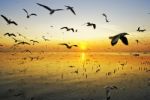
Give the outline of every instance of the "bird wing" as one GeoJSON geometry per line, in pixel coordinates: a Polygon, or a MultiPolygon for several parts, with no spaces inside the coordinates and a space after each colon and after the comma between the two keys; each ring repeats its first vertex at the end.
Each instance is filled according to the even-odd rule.
{"type": "Polygon", "coordinates": [[[37,14],[33,13],[31,14],[29,15],[31,16],[37,16],[37,14]]]}
{"type": "Polygon", "coordinates": [[[16,37],[16,35],[12,33],[12,34],[9,35],[12,36],[16,37]]]}
{"type": "Polygon", "coordinates": [[[17,26],[18,25],[15,21],[11,21],[11,23],[17,26]]]}
{"type": "Polygon", "coordinates": [[[64,9],[62,9],[54,9],[54,11],[60,11],[64,9]]]}
{"type": "Polygon", "coordinates": [[[3,15],[0,16],[8,23],[9,22],[8,18],[3,15]]]}
{"type": "Polygon", "coordinates": [[[28,16],[28,13],[26,9],[23,9],[26,13],[28,16]]]}
{"type": "Polygon", "coordinates": [[[74,15],[76,15],[75,11],[72,9],[70,9],[74,15]]]}
{"type": "Polygon", "coordinates": [[[128,45],[128,41],[126,37],[122,36],[124,37],[120,37],[121,41],[126,45],[128,45]]]}
{"type": "Polygon", "coordinates": [[[77,47],[79,46],[77,45],[71,45],[77,47]]]}
{"type": "Polygon", "coordinates": [[[68,27],[63,27],[60,29],[67,29],[68,31],[68,27]]]}
{"type": "Polygon", "coordinates": [[[27,42],[26,42],[23,43],[29,45],[31,44],[27,42]]]}
{"type": "Polygon", "coordinates": [[[60,45],[65,45],[67,48],[70,47],[68,44],[64,43],[60,43],[60,45]]]}
{"type": "Polygon", "coordinates": [[[9,35],[9,33],[5,33],[4,36],[9,35]]]}
{"type": "Polygon", "coordinates": [[[112,39],[111,44],[113,46],[118,42],[119,38],[118,34],[116,37],[115,35],[112,39]]]}
{"type": "Polygon", "coordinates": [[[41,6],[50,11],[52,10],[50,7],[37,3],[37,5],[41,6]]]}
{"type": "Polygon", "coordinates": [[[93,24],[93,28],[95,29],[96,28],[96,24],[93,24]]]}

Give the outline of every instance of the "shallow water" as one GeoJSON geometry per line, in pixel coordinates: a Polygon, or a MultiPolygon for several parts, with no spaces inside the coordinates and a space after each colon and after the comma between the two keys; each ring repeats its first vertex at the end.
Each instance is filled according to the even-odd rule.
{"type": "Polygon", "coordinates": [[[119,89],[111,90],[110,94],[111,100],[150,100],[150,53],[140,53],[140,56],[134,56],[130,53],[113,53],[81,52],[54,52],[32,53],[33,54],[27,53],[17,53],[11,52],[9,53],[0,53],[0,100],[106,100],[106,89],[103,87],[110,86],[115,86],[119,89]]]}

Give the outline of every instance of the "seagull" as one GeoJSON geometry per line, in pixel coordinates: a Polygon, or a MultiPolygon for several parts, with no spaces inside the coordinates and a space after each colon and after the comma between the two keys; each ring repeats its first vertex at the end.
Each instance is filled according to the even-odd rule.
{"type": "Polygon", "coordinates": [[[31,53],[31,51],[27,49],[28,50],[24,50],[23,52],[27,52],[31,53]]]}
{"type": "Polygon", "coordinates": [[[69,6],[65,6],[67,5],[64,6],[68,9],[66,10],[70,10],[75,16],[76,14],[74,10],[73,7],[69,6]]]}
{"type": "Polygon", "coordinates": [[[124,36],[126,35],[130,35],[127,33],[122,33],[118,34],[114,36],[109,37],[109,39],[113,39],[111,40],[111,44],[113,47],[116,43],[117,45],[117,43],[120,38],[122,42],[126,45],[128,45],[128,41],[126,37],[124,36]]]}
{"type": "Polygon", "coordinates": [[[25,11],[27,15],[26,17],[29,18],[32,16],[37,16],[37,14],[33,13],[29,14],[26,9],[23,9],[23,11],[25,11]]]}
{"type": "Polygon", "coordinates": [[[22,42],[17,43],[17,45],[21,44],[23,45],[27,44],[25,45],[30,45],[30,43],[22,41],[22,42]]]}
{"type": "Polygon", "coordinates": [[[63,27],[59,29],[66,29],[66,31],[70,31],[70,29],[73,33],[75,30],[73,28],[63,27]]]}
{"type": "Polygon", "coordinates": [[[6,21],[8,25],[13,24],[17,26],[18,25],[15,21],[11,21],[11,19],[9,19],[3,15],[0,16],[6,21]]]}
{"type": "Polygon", "coordinates": [[[5,33],[4,36],[6,36],[6,35],[10,37],[12,37],[10,36],[16,37],[16,35],[12,33],[5,33]]]}
{"type": "Polygon", "coordinates": [[[51,15],[56,11],[60,11],[64,9],[52,9],[49,7],[39,3],[35,3],[38,5],[45,8],[46,9],[50,11],[50,15],[51,15]]]}
{"type": "Polygon", "coordinates": [[[94,29],[96,29],[96,24],[88,22],[87,23],[86,22],[87,26],[93,26],[94,29]]]}
{"type": "Polygon", "coordinates": [[[32,43],[33,41],[33,46],[35,43],[39,43],[39,42],[34,40],[30,40],[32,43]]]}
{"type": "Polygon", "coordinates": [[[106,22],[110,22],[108,19],[106,14],[105,13],[101,14],[105,17],[106,22]]]}
{"type": "Polygon", "coordinates": [[[145,29],[140,29],[140,28],[139,26],[137,30],[139,32],[143,32],[147,30],[145,29]]]}
{"type": "Polygon", "coordinates": [[[78,45],[73,45],[69,45],[65,43],[61,43],[58,45],[64,45],[69,49],[70,49],[74,46],[74,47],[78,47],[78,45]]]}
{"type": "Polygon", "coordinates": [[[45,36],[42,36],[42,38],[46,41],[50,41],[50,40],[45,38],[45,36]]]}

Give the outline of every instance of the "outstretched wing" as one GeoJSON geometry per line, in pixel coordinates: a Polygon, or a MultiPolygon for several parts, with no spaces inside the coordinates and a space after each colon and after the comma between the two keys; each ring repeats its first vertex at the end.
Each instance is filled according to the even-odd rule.
{"type": "Polygon", "coordinates": [[[120,37],[121,41],[126,45],[128,45],[128,41],[126,37],[122,36],[124,37],[120,37]]]}
{"type": "Polygon", "coordinates": [[[111,44],[113,47],[116,43],[117,45],[118,39],[119,41],[119,36],[114,36],[112,39],[111,44]]]}
{"type": "Polygon", "coordinates": [[[26,13],[28,16],[28,13],[26,9],[23,9],[26,13]]]}
{"type": "Polygon", "coordinates": [[[61,43],[58,45],[64,45],[68,48],[71,47],[67,44],[65,43],[61,43]]]}
{"type": "Polygon", "coordinates": [[[3,15],[0,16],[8,23],[9,22],[8,18],[3,15]]]}
{"type": "Polygon", "coordinates": [[[55,9],[53,10],[58,11],[62,10],[64,9],[55,9]]]}
{"type": "Polygon", "coordinates": [[[17,26],[18,25],[15,21],[11,21],[11,23],[17,26]]]}
{"type": "Polygon", "coordinates": [[[61,28],[59,29],[67,29],[68,31],[68,27],[63,27],[61,28]]]}
{"type": "Polygon", "coordinates": [[[37,14],[33,13],[31,14],[29,15],[31,16],[37,16],[37,14]]]}
{"type": "Polygon", "coordinates": [[[74,12],[73,8],[70,9],[73,14],[76,15],[75,10],[74,12]]]}
{"type": "Polygon", "coordinates": [[[79,46],[77,45],[71,45],[77,47],[79,46]]]}
{"type": "Polygon", "coordinates": [[[93,28],[96,29],[96,24],[93,24],[93,28]]]}
{"type": "Polygon", "coordinates": [[[53,10],[47,6],[37,3],[36,4],[40,6],[41,6],[50,11],[53,10]]]}

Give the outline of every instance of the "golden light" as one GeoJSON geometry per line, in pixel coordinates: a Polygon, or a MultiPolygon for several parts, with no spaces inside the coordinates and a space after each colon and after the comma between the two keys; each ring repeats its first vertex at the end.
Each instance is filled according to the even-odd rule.
{"type": "Polygon", "coordinates": [[[81,42],[79,47],[80,47],[81,50],[84,51],[87,49],[87,44],[85,42],[81,42]]]}

